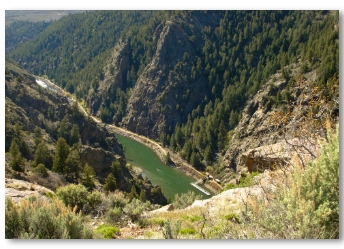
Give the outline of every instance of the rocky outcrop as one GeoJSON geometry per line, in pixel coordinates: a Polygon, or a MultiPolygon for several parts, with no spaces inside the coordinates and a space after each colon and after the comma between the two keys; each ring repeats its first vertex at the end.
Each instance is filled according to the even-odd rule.
{"type": "Polygon", "coordinates": [[[318,156],[320,151],[320,145],[315,141],[303,140],[295,138],[291,140],[287,140],[277,143],[270,145],[262,146],[252,149],[246,151],[240,155],[241,164],[245,166],[248,172],[263,172],[268,169],[269,170],[274,170],[280,167],[285,167],[289,165],[292,161],[294,157],[298,157],[302,161],[306,162],[311,159],[314,159],[312,155],[318,156]]]}
{"type": "Polygon", "coordinates": [[[104,178],[111,172],[111,168],[110,167],[113,162],[117,161],[121,161],[123,160],[122,164],[126,165],[125,164],[125,160],[121,157],[111,152],[105,150],[101,148],[95,148],[88,146],[82,146],[79,150],[80,159],[82,166],[83,164],[88,163],[94,169],[97,175],[104,178]]]}
{"type": "Polygon", "coordinates": [[[47,199],[46,195],[49,193],[53,194],[53,191],[37,184],[34,184],[26,181],[14,179],[11,179],[5,178],[5,195],[6,197],[10,197],[15,203],[19,203],[22,199],[27,198],[31,196],[35,196],[41,199],[47,199]]]}
{"type": "Polygon", "coordinates": [[[284,88],[286,84],[286,80],[280,80],[274,83],[275,88],[271,89],[270,85],[266,84],[255,96],[250,98],[242,112],[242,116],[240,121],[234,131],[234,133],[230,142],[230,147],[226,152],[223,161],[227,171],[239,172],[246,169],[245,163],[241,162],[241,154],[249,150],[265,145],[270,145],[278,142],[281,138],[277,132],[270,132],[273,130],[271,125],[269,122],[269,117],[274,113],[268,109],[267,102],[267,96],[274,96],[278,90],[280,90],[284,88]]]}
{"type": "Polygon", "coordinates": [[[109,98],[113,98],[115,97],[113,93],[111,93],[112,89],[118,88],[123,89],[126,81],[126,76],[131,67],[130,58],[130,39],[125,40],[120,40],[116,45],[105,66],[103,70],[104,72],[103,78],[99,83],[99,87],[94,88],[90,88],[87,100],[88,106],[90,110],[92,115],[99,116],[99,110],[103,101],[103,94],[109,98]]]}
{"type": "Polygon", "coordinates": [[[291,159],[296,156],[299,158],[299,163],[304,164],[307,160],[314,159],[318,154],[320,150],[320,141],[327,138],[322,126],[317,118],[322,113],[329,113],[336,112],[340,106],[326,106],[326,100],[319,108],[327,111],[320,111],[311,118],[307,118],[308,113],[312,113],[312,109],[319,100],[320,96],[316,89],[312,84],[316,78],[316,73],[312,71],[304,75],[300,78],[298,71],[300,63],[291,65],[291,77],[296,78],[296,82],[292,84],[286,89],[287,83],[280,73],[273,75],[269,81],[261,88],[256,95],[251,97],[242,111],[242,116],[240,122],[234,130],[230,143],[230,147],[227,151],[223,159],[223,163],[225,167],[225,173],[222,178],[228,182],[231,180],[228,176],[234,172],[238,175],[244,172],[262,171],[289,164],[291,159]],[[276,95],[287,93],[289,97],[287,101],[282,99],[278,99],[276,95]],[[313,102],[313,106],[309,104],[313,102]]]}
{"type": "Polygon", "coordinates": [[[207,80],[202,77],[193,80],[186,76],[191,74],[192,63],[195,62],[197,51],[202,48],[203,42],[201,30],[204,25],[213,26],[219,18],[216,15],[210,14],[202,17],[195,15],[191,24],[189,20],[176,20],[172,19],[158,26],[154,34],[154,38],[158,40],[156,52],[151,62],[147,66],[139,77],[133,89],[127,105],[126,116],[122,122],[122,126],[136,133],[154,138],[158,138],[162,132],[167,132],[170,126],[173,128],[177,123],[181,123],[187,121],[187,116],[207,95],[207,80]],[[193,34],[196,38],[193,42],[189,34],[193,34]]]}

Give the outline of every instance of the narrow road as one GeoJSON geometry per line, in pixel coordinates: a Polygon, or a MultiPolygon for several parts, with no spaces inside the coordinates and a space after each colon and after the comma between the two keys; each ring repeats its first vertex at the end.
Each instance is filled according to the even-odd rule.
{"type": "MultiPolygon", "coordinates": [[[[91,115],[74,99],[70,93],[64,91],[64,90],[47,79],[39,78],[51,88],[59,92],[65,96],[71,104],[76,103],[83,114],[93,119],[97,123],[103,125],[113,132],[130,138],[135,140],[152,149],[157,155],[161,161],[165,163],[165,156],[167,155],[167,151],[170,155],[170,158],[174,163],[177,167],[181,171],[197,180],[204,179],[206,176],[194,168],[189,164],[179,157],[177,154],[166,148],[163,148],[159,143],[144,136],[136,134],[131,131],[125,129],[111,124],[106,124],[96,117],[91,115]]],[[[216,181],[212,180],[204,185],[215,194],[220,190],[224,188],[216,182],[216,181]]]]}

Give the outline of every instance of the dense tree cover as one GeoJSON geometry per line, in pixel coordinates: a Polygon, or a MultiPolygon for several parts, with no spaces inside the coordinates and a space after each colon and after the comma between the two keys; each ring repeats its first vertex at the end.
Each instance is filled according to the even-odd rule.
{"type": "MultiPolygon", "coordinates": [[[[339,62],[338,29],[334,28],[338,23],[338,12],[310,11],[224,11],[219,26],[214,29],[210,27],[203,27],[204,46],[193,63],[191,74],[186,76],[197,82],[198,77],[207,77],[209,94],[200,105],[191,112],[183,124],[177,124],[171,132],[160,136],[162,144],[169,145],[172,150],[180,152],[182,157],[190,162],[192,153],[199,153],[205,161],[209,162],[216,159],[215,152],[223,152],[229,146],[227,136],[228,131],[232,130],[238,124],[240,117],[240,111],[248,98],[259,90],[260,86],[266,82],[270,76],[290,64],[302,61],[301,74],[316,69],[319,79],[317,84],[321,88],[332,87],[330,78],[339,75],[339,62]]],[[[283,71],[288,81],[290,72],[283,71]]],[[[289,97],[279,95],[280,99],[289,97]]]]}
{"type": "MultiPolygon", "coordinates": [[[[183,77],[196,85],[202,79],[207,81],[207,94],[199,105],[187,114],[187,118],[173,127],[166,127],[166,133],[159,134],[163,144],[168,146],[174,151],[178,151],[182,157],[197,168],[202,169],[202,162],[213,163],[228,147],[228,133],[238,124],[243,106],[248,98],[259,90],[260,86],[266,82],[271,75],[281,69],[286,81],[290,80],[290,73],[283,67],[301,61],[300,74],[316,69],[318,78],[318,87],[331,89],[331,79],[339,75],[339,49],[338,12],[334,11],[213,11],[221,17],[217,27],[207,26],[202,27],[202,41],[196,41],[203,45],[192,58],[187,52],[180,56],[181,60],[170,70],[175,71],[178,77],[183,77]],[[191,70],[184,70],[185,66],[190,66],[191,70]]],[[[103,122],[120,122],[125,115],[127,101],[130,96],[130,90],[155,52],[157,39],[153,39],[156,27],[171,17],[188,33],[190,41],[196,42],[189,19],[196,15],[202,15],[203,11],[96,11],[71,15],[56,21],[37,37],[9,54],[14,60],[20,60],[35,74],[46,75],[75,95],[79,99],[87,99],[90,88],[96,91],[107,70],[114,72],[114,65],[106,65],[108,56],[119,39],[128,41],[130,49],[129,57],[131,68],[122,75],[124,83],[121,87],[111,85],[109,91],[103,95],[100,111],[100,117],[103,122]]],[[[282,99],[288,99],[288,92],[278,93],[275,100],[280,103],[282,99]]],[[[65,137],[62,120],[58,136],[65,137]]],[[[188,96],[181,96],[184,100],[188,96]]],[[[182,111],[179,105],[178,110],[182,111]]]]}
{"type": "MultiPolygon", "coordinates": [[[[47,75],[50,79],[54,79],[58,84],[72,93],[76,91],[78,97],[84,98],[87,94],[89,89],[92,84],[96,84],[104,75],[103,69],[107,57],[117,41],[121,38],[128,36],[135,36],[132,42],[132,55],[133,67],[129,74],[129,84],[132,84],[136,77],[136,72],[141,72],[151,57],[155,50],[152,46],[152,33],[154,30],[150,27],[158,25],[164,16],[168,16],[170,12],[144,11],[97,11],[87,12],[84,13],[72,14],[58,20],[51,25],[39,36],[12,52],[10,56],[16,60],[21,60],[27,62],[26,68],[30,69],[35,75],[47,75]],[[139,28],[144,23],[148,28],[143,30],[139,28]],[[78,86],[80,82],[83,82],[82,86],[78,86]]],[[[123,78],[127,78],[125,74],[123,78]]]]}
{"type": "Polygon", "coordinates": [[[5,26],[5,42],[6,54],[11,51],[13,50],[21,44],[27,42],[32,39],[37,35],[47,28],[51,23],[51,22],[42,21],[42,22],[17,21],[16,21],[5,26]]]}

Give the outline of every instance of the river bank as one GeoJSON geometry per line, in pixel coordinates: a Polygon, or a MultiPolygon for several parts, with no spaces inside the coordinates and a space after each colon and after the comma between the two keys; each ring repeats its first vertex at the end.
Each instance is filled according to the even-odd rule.
{"type": "MultiPolygon", "coordinates": [[[[159,158],[164,164],[167,153],[169,153],[172,164],[169,164],[169,166],[174,167],[178,170],[182,171],[186,175],[193,178],[197,181],[206,178],[206,175],[198,171],[172,151],[167,148],[163,148],[160,144],[146,137],[132,132],[123,128],[110,124],[105,124],[99,119],[93,116],[89,115],[83,107],[76,101],[74,99],[71,94],[67,93],[61,88],[49,80],[45,78],[38,78],[37,80],[41,81],[46,84],[50,88],[63,93],[69,100],[71,104],[73,102],[78,104],[79,109],[86,115],[93,119],[97,123],[104,125],[108,129],[113,131],[113,132],[136,141],[151,149],[159,158]]],[[[216,181],[212,180],[207,180],[204,186],[214,194],[216,194],[223,188],[216,181]]]]}
{"type": "MultiPolygon", "coordinates": [[[[165,159],[168,152],[173,163],[168,166],[174,167],[182,172],[187,175],[193,178],[197,181],[206,177],[207,176],[198,171],[189,164],[180,158],[178,155],[167,148],[163,148],[160,144],[146,137],[137,134],[130,131],[114,125],[106,125],[110,128],[116,133],[134,140],[144,145],[154,151],[154,152],[164,164],[166,164],[165,159]]],[[[208,180],[204,185],[206,188],[210,190],[213,194],[217,194],[222,188],[216,181],[212,180],[208,180]]]]}

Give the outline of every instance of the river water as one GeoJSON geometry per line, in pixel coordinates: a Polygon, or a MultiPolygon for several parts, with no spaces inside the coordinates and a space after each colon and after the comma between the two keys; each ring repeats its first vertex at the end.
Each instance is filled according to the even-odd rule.
{"type": "Polygon", "coordinates": [[[196,180],[186,175],[180,171],[176,169],[166,165],[162,163],[156,154],[149,148],[136,141],[126,137],[116,134],[115,134],[120,143],[124,146],[125,150],[125,155],[128,162],[142,169],[143,171],[142,175],[147,177],[151,181],[153,185],[157,185],[161,186],[162,191],[166,197],[171,199],[173,202],[174,198],[174,195],[178,193],[180,197],[180,194],[188,192],[189,189],[194,192],[198,195],[202,195],[202,199],[206,199],[212,197],[206,195],[202,192],[189,184],[196,181],[196,180]]]}
{"type": "MultiPolygon", "coordinates": [[[[183,193],[187,193],[189,189],[197,195],[201,195],[203,200],[212,197],[205,194],[201,191],[189,184],[196,181],[196,180],[186,175],[180,171],[176,169],[166,165],[162,163],[156,154],[149,148],[136,141],[118,134],[115,134],[120,143],[125,147],[125,155],[128,162],[142,169],[143,173],[142,174],[144,178],[146,175],[153,185],[159,185],[166,198],[170,198],[173,202],[175,194],[179,194],[179,196],[183,193]]],[[[39,79],[36,79],[36,83],[42,87],[50,90],[56,92],[56,90],[51,87],[47,85],[47,83],[39,79]]],[[[202,187],[209,192],[206,188],[202,186],[202,187]]]]}

